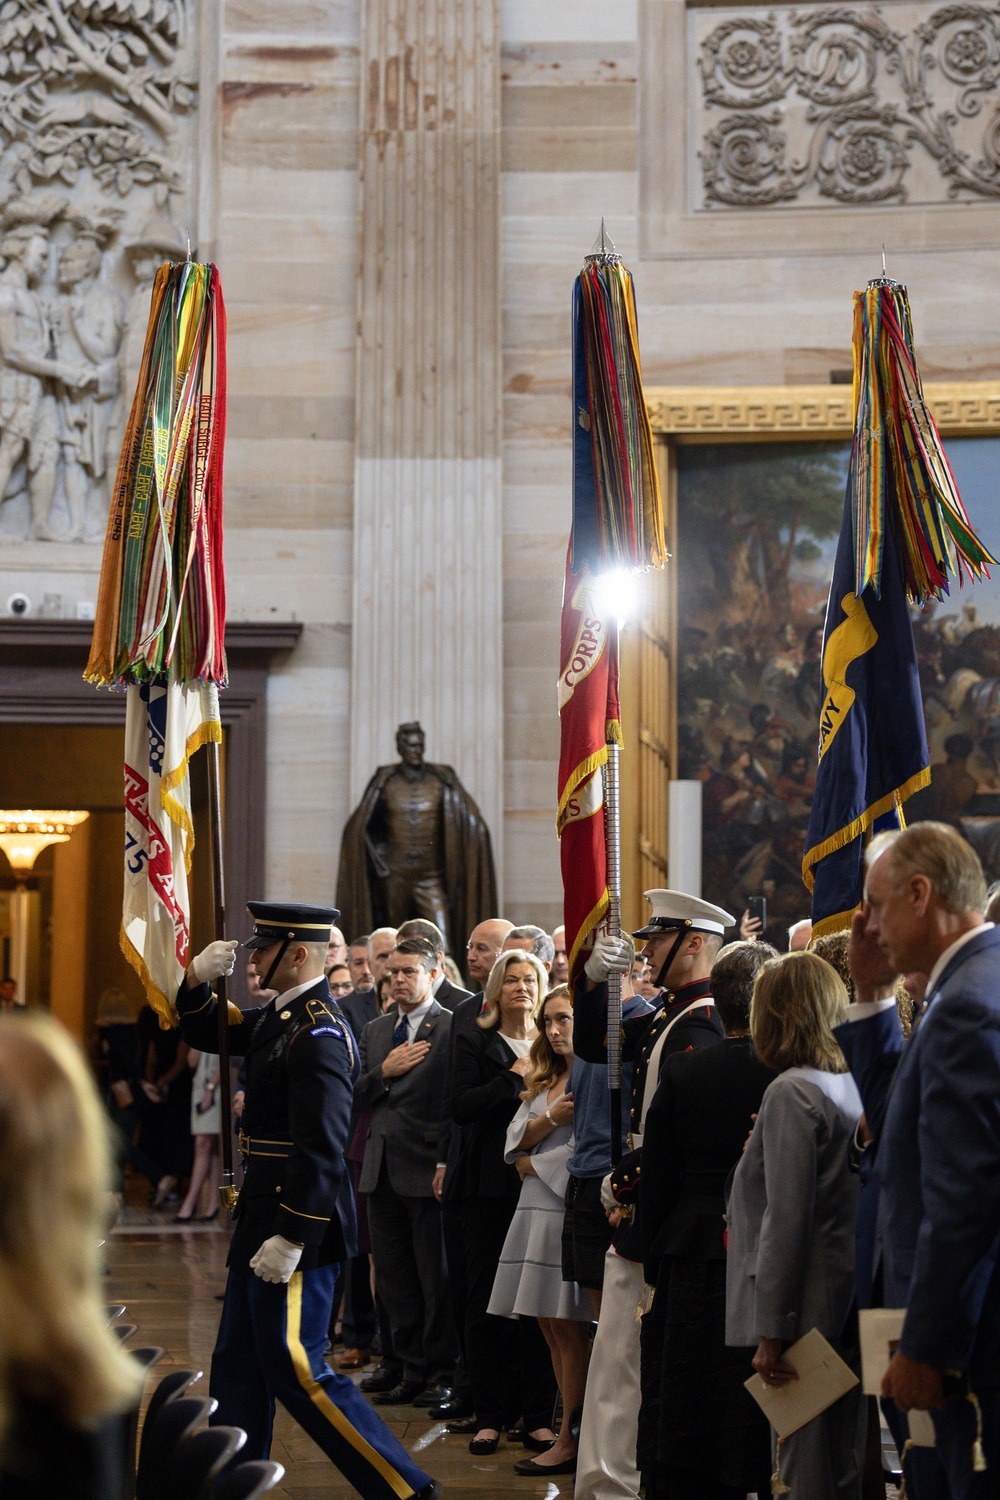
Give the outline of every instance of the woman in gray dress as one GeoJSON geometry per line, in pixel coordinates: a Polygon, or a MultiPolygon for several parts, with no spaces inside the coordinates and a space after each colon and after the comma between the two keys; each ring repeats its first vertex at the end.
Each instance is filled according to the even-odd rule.
{"type": "Polygon", "coordinates": [[[578,1284],[562,1280],[561,1235],[572,1143],[572,1095],[567,1091],[573,1059],[572,1045],[573,1011],[568,986],[558,986],[544,997],[534,1016],[539,1035],[532,1045],[521,1105],[507,1129],[506,1159],[515,1165],[523,1181],[518,1202],[501,1254],[488,1311],[500,1317],[535,1316],[549,1346],[554,1372],[562,1396],[564,1416],[557,1441],[548,1451],[514,1464],[517,1472],[534,1476],[573,1473],[576,1466],[576,1444],[569,1430],[569,1416],[583,1401],[589,1352],[590,1300],[578,1284]]]}
{"type": "MultiPolygon", "coordinates": [[[[842,981],[830,965],[811,952],[794,952],[769,964],[756,979],[750,1013],[751,1036],[759,1061],[780,1073],[765,1091],[755,1125],[736,1171],[728,1205],[726,1344],[733,1346],[757,1345],[753,1366],[767,1384],[778,1386],[797,1376],[783,1358],[785,1348],[816,1328],[850,1364],[857,1366],[856,1339],[846,1324],[852,1311],[858,1178],[849,1168],[849,1151],[863,1105],[831,1029],[846,1017],[848,998],[842,981]]],[[[859,1386],[784,1441],[780,1454],[780,1476],[791,1500],[860,1500],[866,1424],[859,1386]]]]}

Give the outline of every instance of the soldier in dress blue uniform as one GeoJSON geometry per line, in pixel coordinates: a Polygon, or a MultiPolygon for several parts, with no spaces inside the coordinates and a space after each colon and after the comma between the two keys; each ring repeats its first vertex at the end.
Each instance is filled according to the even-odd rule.
{"type": "MultiPolygon", "coordinates": [[[[347,1020],[331,997],[323,969],[330,929],[340,913],[330,908],[251,901],[248,909],[255,926],[247,942],[262,990],[275,990],[276,998],[265,1006],[240,1013],[230,1007],[230,1049],[246,1059],[247,1082],[240,1143],[246,1169],[228,1261],[229,1275],[209,1387],[219,1405],[212,1421],[242,1427],[247,1433],[246,1458],[265,1458],[270,1451],[275,1401],[279,1399],[366,1500],[434,1500],[441,1487],[418,1467],[348,1378],[332,1371],[323,1358],[340,1265],[356,1252],[356,1230],[350,1182],[344,1168],[358,1060],[347,1020]]],[[[188,1044],[210,1053],[218,1051],[217,1010],[211,983],[234,970],[237,942],[215,941],[193,959],[176,1001],[182,1032],[188,1044]]]]}

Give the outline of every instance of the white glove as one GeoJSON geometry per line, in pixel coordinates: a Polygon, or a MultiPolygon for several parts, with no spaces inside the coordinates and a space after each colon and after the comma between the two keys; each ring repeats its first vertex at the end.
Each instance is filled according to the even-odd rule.
{"type": "Polygon", "coordinates": [[[191,972],[197,983],[211,983],[224,976],[229,976],[234,972],[236,961],[236,951],[239,945],[236,940],[219,940],[209,943],[191,962],[191,972]]]}
{"type": "Polygon", "coordinates": [[[596,983],[605,982],[612,972],[624,973],[630,970],[633,960],[632,944],[625,937],[605,934],[598,936],[595,940],[592,952],[585,965],[585,975],[596,983]]]}
{"type": "Polygon", "coordinates": [[[269,1283],[287,1283],[295,1271],[302,1254],[303,1246],[293,1244],[281,1235],[275,1235],[266,1240],[249,1262],[251,1268],[257,1276],[269,1283]]]}
{"type": "Polygon", "coordinates": [[[610,1173],[602,1179],[600,1193],[601,1203],[606,1213],[614,1212],[619,1206],[612,1191],[611,1184],[612,1178],[610,1173]]]}

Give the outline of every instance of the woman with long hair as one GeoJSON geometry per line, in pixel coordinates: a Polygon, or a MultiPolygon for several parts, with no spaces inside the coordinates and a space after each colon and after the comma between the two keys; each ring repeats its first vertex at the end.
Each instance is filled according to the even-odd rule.
{"type": "Polygon", "coordinates": [[[59,1495],[68,1500],[115,1500],[125,1493],[124,1448],[120,1417],[139,1402],[142,1373],[109,1329],[102,1291],[100,1246],[107,1222],[112,1175],[109,1132],[101,1103],[81,1053],[66,1032],[52,1019],[38,1013],[16,1019],[0,1018],[0,1494],[7,1500],[59,1495]]]}
{"type": "Polygon", "coordinates": [[[199,1217],[199,1222],[211,1222],[217,1217],[219,1204],[218,1197],[221,1178],[220,1141],[220,1107],[219,1094],[220,1068],[218,1056],[189,1048],[187,1063],[194,1072],[194,1082],[192,1087],[190,1127],[194,1145],[193,1161],[188,1191],[174,1219],[174,1223],[189,1223],[194,1219],[204,1185],[208,1184],[209,1211],[199,1217]]]}
{"type": "Polygon", "coordinates": [[[562,1228],[572,1146],[573,1101],[568,1088],[573,1060],[573,1010],[569,986],[558,986],[540,999],[533,1018],[538,1035],[532,1044],[519,1108],[506,1131],[506,1160],[514,1164],[522,1181],[519,1199],[500,1257],[488,1312],[499,1317],[536,1317],[548,1345],[563,1405],[563,1419],[556,1443],[545,1452],[514,1465],[517,1472],[534,1476],[572,1473],[576,1466],[576,1443],[570,1432],[570,1416],[583,1402],[589,1353],[589,1325],[593,1314],[589,1298],[576,1283],[562,1280],[562,1228]]]}
{"type": "MultiPolygon", "coordinates": [[[[858,1365],[855,1330],[847,1323],[853,1300],[858,1177],[850,1168],[850,1150],[863,1106],[832,1029],[846,1018],[848,998],[843,982],[829,963],[811,952],[792,952],[766,965],[755,981],[750,1014],[750,1033],[759,1061],[780,1075],[765,1090],[754,1128],[736,1170],[729,1199],[726,1295],[726,1344],[733,1346],[757,1346],[752,1365],[768,1385],[781,1386],[796,1375],[783,1356],[785,1349],[815,1327],[850,1364],[858,1365]]],[[[860,1500],[866,1416],[858,1387],[785,1440],[777,1454],[777,1468],[792,1500],[860,1500]]]]}
{"type": "Polygon", "coordinates": [[[516,949],[499,955],[486,983],[484,1012],[472,1026],[456,1035],[452,1082],[452,1115],[463,1131],[455,1192],[461,1205],[467,1263],[466,1356],[476,1416],[474,1429],[456,1424],[457,1430],[474,1430],[469,1451],[478,1456],[494,1453],[504,1428],[511,1436],[519,1417],[523,1417],[523,1443],[535,1453],[549,1448],[556,1439],[550,1426],[557,1392],[546,1345],[535,1318],[499,1318],[488,1311],[497,1265],[520,1195],[521,1177],[505,1156],[507,1129],[517,1111],[535,1035],[534,1014],[546,990],[548,975],[536,956],[516,949]]]}

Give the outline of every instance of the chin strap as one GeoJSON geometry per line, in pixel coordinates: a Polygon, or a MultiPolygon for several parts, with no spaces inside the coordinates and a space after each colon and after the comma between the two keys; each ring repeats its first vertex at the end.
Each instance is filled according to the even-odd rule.
{"type": "Polygon", "coordinates": [[[291,938],[286,938],[282,943],[272,963],[269,968],[265,977],[260,983],[260,989],[267,990],[270,988],[270,982],[277,968],[284,956],[292,940],[291,938]]]}
{"type": "Polygon", "coordinates": [[[689,933],[690,929],[685,927],[678,929],[676,938],[666,957],[657,977],[654,982],[658,990],[666,989],[666,977],[685,939],[689,933]]]}

